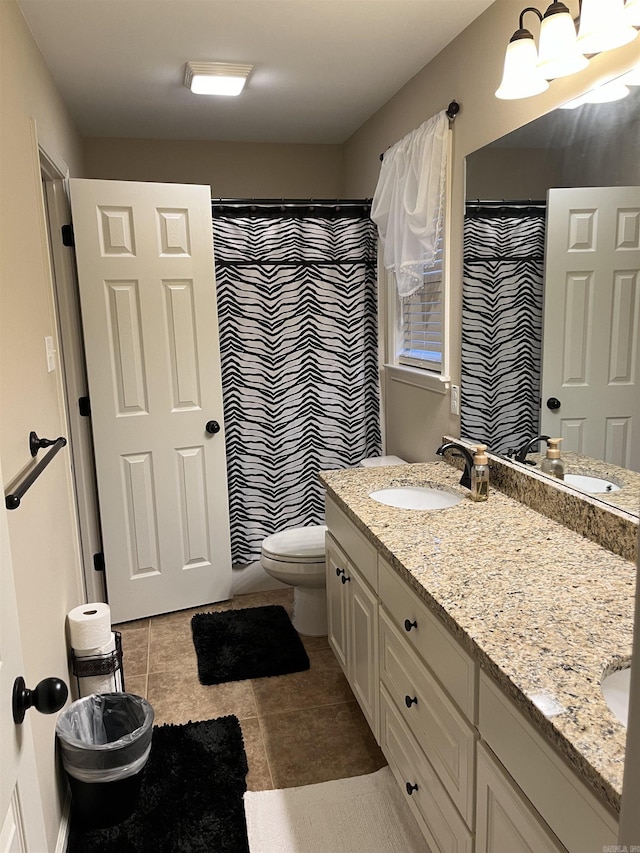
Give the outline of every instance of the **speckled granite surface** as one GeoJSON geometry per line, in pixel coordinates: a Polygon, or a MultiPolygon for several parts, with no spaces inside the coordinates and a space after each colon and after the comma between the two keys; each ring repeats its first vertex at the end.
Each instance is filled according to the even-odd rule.
{"type": "MultiPolygon", "coordinates": [[[[565,456],[568,471],[613,479],[624,487],[618,495],[624,492],[626,496],[618,500],[618,505],[570,487],[535,468],[489,453],[490,478],[494,488],[599,544],[616,554],[630,560],[636,561],[639,518],[638,509],[632,509],[640,492],[640,474],[570,453],[565,456]]],[[[445,460],[454,465],[462,464],[449,454],[445,460]]],[[[530,454],[528,458],[540,462],[543,456],[539,454],[530,454]]],[[[443,441],[461,441],[445,435],[443,441]]],[[[473,443],[466,440],[461,440],[466,446],[473,447],[473,443]]]]}
{"type": "Polygon", "coordinates": [[[535,725],[614,812],[620,808],[626,732],[606,706],[599,687],[603,673],[631,656],[636,565],[493,489],[486,504],[468,500],[469,491],[459,486],[459,472],[443,461],[405,466],[323,472],[319,475],[329,495],[453,633],[535,725]],[[465,496],[456,507],[434,512],[393,509],[369,499],[369,492],[392,485],[440,486],[465,496]],[[565,710],[547,718],[534,703],[541,696],[554,698],[565,710]]]}
{"type": "MultiPolygon", "coordinates": [[[[619,491],[607,493],[583,493],[592,499],[629,512],[638,516],[640,512],[640,473],[619,467],[603,461],[571,452],[561,452],[566,474],[575,474],[591,476],[607,480],[621,487],[619,491]]],[[[530,454],[527,458],[536,463],[536,469],[539,469],[545,454],[530,454]]]]}

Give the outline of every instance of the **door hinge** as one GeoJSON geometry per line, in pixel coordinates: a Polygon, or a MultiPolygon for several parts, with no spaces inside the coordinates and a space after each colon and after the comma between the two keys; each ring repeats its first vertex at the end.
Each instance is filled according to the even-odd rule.
{"type": "Polygon", "coordinates": [[[100,572],[105,572],[105,563],[104,556],[103,552],[99,552],[93,555],[94,570],[100,572]]]}
{"type": "Polygon", "coordinates": [[[62,237],[62,242],[64,246],[69,247],[74,247],[75,245],[74,233],[72,224],[68,224],[61,227],[62,237]]]}
{"type": "Polygon", "coordinates": [[[83,417],[89,417],[91,414],[90,398],[87,396],[83,396],[78,399],[79,414],[83,417]]]}

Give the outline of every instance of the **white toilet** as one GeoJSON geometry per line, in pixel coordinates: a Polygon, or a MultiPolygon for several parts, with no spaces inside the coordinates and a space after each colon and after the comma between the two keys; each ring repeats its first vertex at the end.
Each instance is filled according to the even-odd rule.
{"type": "MultiPolygon", "coordinates": [[[[279,581],[294,587],[294,610],[292,622],[298,633],[305,636],[325,636],[327,632],[327,615],[325,557],[325,534],[328,528],[324,525],[309,525],[311,526],[293,528],[270,535],[262,541],[261,564],[267,574],[279,581]]],[[[407,464],[397,456],[383,456],[363,460],[359,465],[366,467],[407,464]]]]}
{"type": "Polygon", "coordinates": [[[327,616],[325,562],[325,535],[327,528],[324,524],[293,528],[273,534],[263,539],[261,553],[261,564],[267,574],[283,583],[294,586],[294,609],[292,622],[298,633],[307,636],[323,636],[327,634],[327,616]]]}

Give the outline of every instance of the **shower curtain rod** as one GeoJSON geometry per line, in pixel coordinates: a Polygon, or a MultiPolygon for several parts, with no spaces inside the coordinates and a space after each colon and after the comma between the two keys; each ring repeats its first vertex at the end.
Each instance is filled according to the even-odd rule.
{"type": "Polygon", "coordinates": [[[295,199],[273,198],[266,199],[246,198],[213,198],[211,206],[238,207],[253,206],[257,208],[280,206],[286,208],[305,206],[310,207],[326,207],[339,208],[370,206],[373,199],[295,199]]]}
{"type": "Polygon", "coordinates": [[[487,200],[478,199],[472,200],[470,199],[465,202],[466,207],[546,207],[546,200],[533,200],[529,199],[525,200],[495,199],[487,200]]]}
{"type": "Polygon", "coordinates": [[[359,219],[369,219],[372,199],[369,199],[256,199],[212,199],[212,218],[230,216],[264,218],[292,218],[296,219],[315,218],[334,220],[342,218],[359,219]]]}

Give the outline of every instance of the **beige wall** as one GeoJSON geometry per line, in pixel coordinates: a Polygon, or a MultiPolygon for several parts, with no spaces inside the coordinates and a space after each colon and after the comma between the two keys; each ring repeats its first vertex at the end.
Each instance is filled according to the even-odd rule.
{"type": "Polygon", "coordinates": [[[281,144],[265,143],[188,141],[94,138],[84,140],[86,176],[90,178],[185,183],[210,184],[213,198],[337,198],[342,196],[342,145],[281,144]]]}
{"type": "MultiPolygon", "coordinates": [[[[462,231],[465,189],[465,156],[580,94],[603,77],[616,75],[630,68],[640,57],[640,45],[636,42],[592,59],[589,67],[579,74],[553,82],[548,91],[536,97],[518,101],[499,101],[494,94],[501,78],[505,47],[518,25],[519,6],[511,0],[497,0],[494,4],[394,96],[345,143],[345,195],[357,197],[372,195],[378,178],[380,153],[455,99],[461,106],[453,134],[452,195],[452,234],[449,253],[452,288],[451,315],[451,377],[458,385],[460,372],[460,330],[462,263],[462,231]]],[[[450,398],[403,384],[387,382],[387,452],[402,455],[411,462],[431,459],[443,433],[459,435],[459,419],[450,414],[450,398]]],[[[535,6],[544,11],[549,3],[536,1],[535,6]]],[[[571,10],[577,14],[577,2],[571,2],[571,10]]]]}
{"type": "MultiPolygon", "coordinates": [[[[2,243],[0,264],[0,450],[5,486],[17,477],[29,462],[28,437],[30,429],[47,438],[66,434],[60,370],[46,372],[44,336],[57,336],[47,248],[43,224],[38,156],[31,119],[36,119],[39,142],[79,175],[81,164],[80,142],[14,0],[0,0],[0,100],[2,112],[0,130],[0,232],[2,243]]],[[[27,686],[33,689],[41,679],[54,674],[68,681],[65,618],[67,612],[83,600],[72,496],[68,447],[63,449],[25,496],[19,509],[7,513],[27,686]]],[[[30,711],[30,715],[49,846],[54,851],[60,821],[61,809],[54,764],[54,717],[30,711]]]]}

